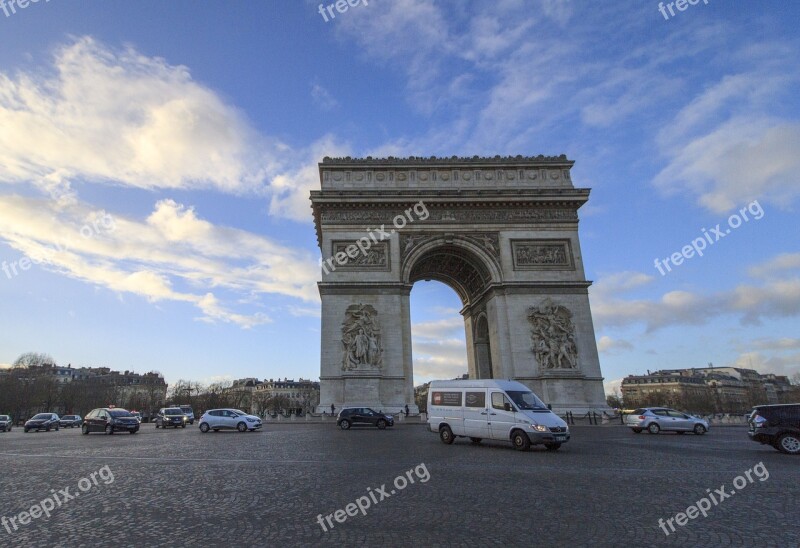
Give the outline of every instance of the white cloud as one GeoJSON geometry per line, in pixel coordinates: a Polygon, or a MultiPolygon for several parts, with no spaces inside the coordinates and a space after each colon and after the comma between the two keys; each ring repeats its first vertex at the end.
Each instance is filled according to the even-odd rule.
{"type": "Polygon", "coordinates": [[[800,270],[800,253],[782,253],[764,264],[751,267],[748,272],[751,276],[760,278],[767,277],[777,274],[782,274],[786,271],[795,270],[800,270]]]}
{"type": "Polygon", "coordinates": [[[319,171],[318,163],[326,156],[335,157],[345,157],[350,155],[350,149],[348,145],[337,142],[336,138],[331,135],[326,135],[314,143],[305,150],[297,153],[297,159],[291,163],[292,167],[274,177],[271,184],[273,194],[270,206],[270,213],[276,215],[307,223],[312,220],[311,206],[309,201],[310,191],[320,188],[319,171]]]}
{"type": "Polygon", "coordinates": [[[412,324],[412,349],[415,384],[433,379],[449,379],[457,377],[467,372],[467,363],[466,348],[463,319],[451,310],[438,307],[433,307],[431,311],[444,317],[439,319],[416,323],[412,324]]]}
{"type": "Polygon", "coordinates": [[[610,380],[604,382],[604,390],[606,395],[621,395],[621,385],[623,380],[621,377],[620,379],[610,380]]]}
{"type": "MultiPolygon", "coordinates": [[[[800,349],[800,338],[782,337],[784,338],[761,338],[750,341],[749,346],[750,346],[759,350],[780,351],[784,351],[800,349]]],[[[745,346],[744,344],[739,344],[740,347],[745,346]]]]}
{"type": "Polygon", "coordinates": [[[612,354],[616,354],[621,351],[630,350],[634,348],[631,343],[623,339],[614,339],[608,336],[603,336],[598,340],[597,345],[598,351],[602,353],[612,354]]]}
{"type": "MultiPolygon", "coordinates": [[[[316,285],[320,270],[310,253],[286,248],[264,237],[233,228],[214,225],[200,218],[195,210],[169,200],[160,200],[144,222],[91,210],[86,204],[78,203],[64,207],[47,200],[39,200],[12,195],[0,195],[0,235],[13,249],[40,262],[44,268],[114,291],[139,295],[153,302],[165,300],[191,303],[202,311],[202,320],[231,322],[246,328],[269,321],[263,313],[243,314],[229,310],[211,290],[258,296],[269,294],[283,295],[311,302],[318,301],[316,285]],[[106,230],[98,218],[113,218],[112,228],[106,230]]],[[[17,276],[25,272],[17,266],[17,276]]]]}
{"type": "Polygon", "coordinates": [[[600,279],[590,291],[593,315],[598,331],[610,326],[621,326],[644,324],[649,332],[671,325],[702,325],[717,317],[728,315],[738,315],[742,324],[759,324],[762,319],[794,317],[800,315],[800,277],[764,281],[760,285],[743,283],[731,289],[712,293],[707,292],[699,293],[681,290],[667,292],[657,299],[623,299],[625,293],[647,281],[650,277],[639,273],[627,272],[600,279]]]}
{"type": "Polygon", "coordinates": [[[338,106],[338,102],[330,93],[326,88],[318,84],[314,84],[312,87],[311,92],[312,101],[322,110],[330,110],[338,106]]]}
{"type": "Polygon", "coordinates": [[[669,165],[660,172],[654,181],[656,185],[671,192],[687,190],[696,195],[701,205],[717,213],[725,212],[756,199],[783,206],[800,196],[800,180],[795,176],[800,169],[800,124],[765,117],[757,118],[747,115],[728,120],[709,133],[688,139],[672,151],[669,165]]]}
{"type": "Polygon", "coordinates": [[[800,374],[800,353],[796,353],[785,356],[766,356],[758,352],[747,352],[738,356],[730,366],[735,367],[751,369],[755,369],[762,374],[772,373],[778,375],[785,375],[791,377],[796,374],[800,374]]]}
{"type": "Polygon", "coordinates": [[[32,182],[59,198],[70,194],[72,182],[78,180],[130,186],[147,189],[211,187],[226,192],[257,191],[269,174],[278,170],[278,157],[285,147],[258,134],[236,109],[222,101],[214,92],[193,80],[187,67],[169,65],[164,59],[147,57],[130,48],[115,52],[91,38],[83,37],[56,50],[52,71],[20,73],[12,76],[0,72],[0,182],[32,182]]]}

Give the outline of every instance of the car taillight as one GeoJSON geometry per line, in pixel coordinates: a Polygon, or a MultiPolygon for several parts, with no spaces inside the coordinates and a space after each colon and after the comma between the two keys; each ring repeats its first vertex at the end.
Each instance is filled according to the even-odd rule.
{"type": "Polygon", "coordinates": [[[640,420],[644,420],[645,418],[645,416],[641,415],[637,418],[640,420]]]}

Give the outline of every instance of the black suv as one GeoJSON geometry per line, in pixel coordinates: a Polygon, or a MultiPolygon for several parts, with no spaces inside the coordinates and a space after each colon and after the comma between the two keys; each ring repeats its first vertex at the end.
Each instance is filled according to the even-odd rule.
{"type": "Polygon", "coordinates": [[[388,426],[394,426],[394,420],[392,416],[383,414],[375,411],[370,408],[355,407],[341,409],[337,418],[337,424],[342,430],[346,430],[353,426],[360,426],[364,425],[375,426],[380,429],[384,429],[388,426]]]}
{"type": "Polygon", "coordinates": [[[749,419],[749,429],[748,434],[753,441],[771,445],[776,449],[787,454],[800,454],[800,404],[780,404],[776,405],[764,405],[754,407],[749,419]]]}
{"type": "Polygon", "coordinates": [[[188,419],[181,408],[177,407],[173,407],[171,408],[164,408],[160,409],[154,420],[155,424],[155,428],[161,428],[165,429],[169,426],[176,428],[180,427],[185,429],[188,419]]]}

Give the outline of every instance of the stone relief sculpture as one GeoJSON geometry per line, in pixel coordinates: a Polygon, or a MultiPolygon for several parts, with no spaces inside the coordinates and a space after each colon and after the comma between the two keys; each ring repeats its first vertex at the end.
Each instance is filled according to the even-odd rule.
{"type": "Polygon", "coordinates": [[[568,264],[565,247],[560,245],[521,245],[516,248],[516,256],[517,264],[522,266],[535,265],[545,265],[568,264]]]}
{"type": "MultiPolygon", "coordinates": [[[[363,252],[359,251],[355,258],[348,256],[347,261],[338,268],[387,268],[389,264],[387,243],[380,243],[363,252]]],[[[348,247],[356,242],[347,242],[343,243],[338,241],[333,245],[333,256],[342,252],[346,254],[348,247]]]]}
{"type": "Polygon", "coordinates": [[[342,325],[343,363],[342,369],[346,371],[380,369],[382,365],[381,329],[377,317],[377,312],[372,305],[357,304],[349,306],[346,312],[346,318],[342,325]]]}
{"type": "Polygon", "coordinates": [[[574,269],[574,261],[569,240],[554,240],[544,239],[542,240],[513,240],[511,244],[513,260],[513,266],[515,270],[562,270],[574,269]]]}
{"type": "Polygon", "coordinates": [[[532,325],[533,352],[541,369],[577,369],[577,348],[575,342],[575,335],[571,312],[564,306],[555,304],[548,298],[537,307],[529,308],[528,319],[532,325]]]}

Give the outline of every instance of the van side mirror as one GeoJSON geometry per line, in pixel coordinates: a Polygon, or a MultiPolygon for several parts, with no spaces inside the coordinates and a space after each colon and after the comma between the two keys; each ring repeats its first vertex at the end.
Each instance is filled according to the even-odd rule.
{"type": "Polygon", "coordinates": [[[552,404],[547,404],[548,411],[549,410],[553,411],[552,410],[552,404]]]}

